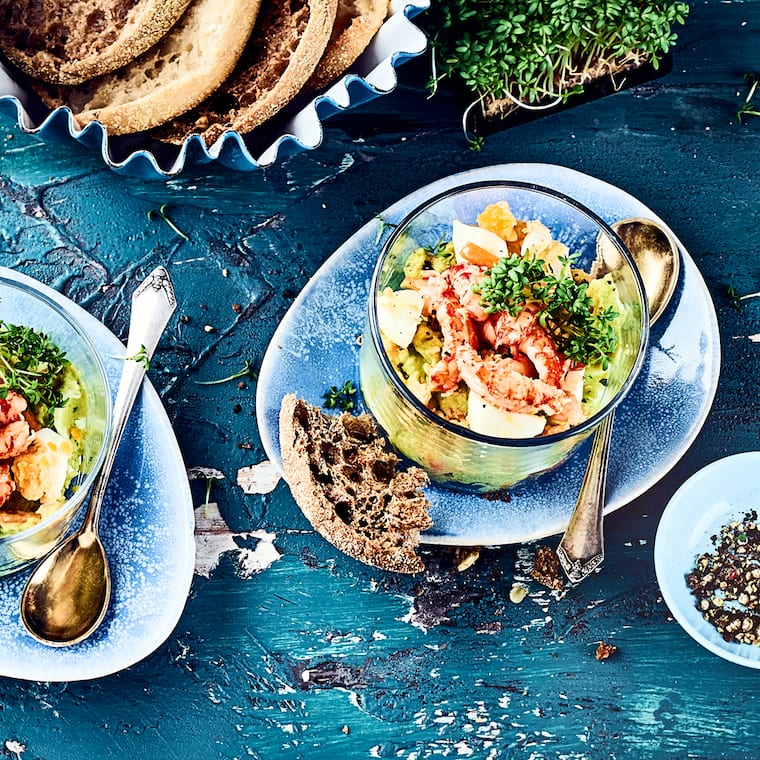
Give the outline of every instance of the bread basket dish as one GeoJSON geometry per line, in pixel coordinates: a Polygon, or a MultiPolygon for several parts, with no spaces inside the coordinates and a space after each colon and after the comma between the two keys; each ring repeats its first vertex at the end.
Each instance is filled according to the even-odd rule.
{"type": "MultiPolygon", "coordinates": [[[[100,60],[83,59],[77,70],[54,65],[55,58],[40,64],[37,48],[45,42],[39,35],[21,33],[25,24],[17,23],[13,36],[8,23],[0,32],[0,111],[15,119],[20,129],[47,142],[76,142],[100,152],[105,164],[115,171],[144,178],[168,178],[180,174],[187,165],[217,162],[236,170],[262,169],[293,153],[316,148],[322,143],[324,119],[394,90],[397,66],[425,51],[426,37],[410,20],[429,5],[428,0],[308,0],[284,4],[271,0],[226,5],[217,0],[176,0],[162,12],[179,16],[147,50],[133,41],[114,51],[103,43],[100,60]],[[124,47],[141,52],[125,59],[124,47]]],[[[16,19],[20,9],[34,4],[1,0],[0,18],[16,19]]],[[[78,30],[71,30],[51,52],[71,57],[63,47],[78,30]]],[[[152,0],[141,0],[134,8],[157,6],[152,0]]],[[[154,32],[157,20],[145,24],[154,32]]],[[[118,28],[124,19],[111,19],[118,28]]]]}
{"type": "Polygon", "coordinates": [[[394,447],[422,467],[434,481],[469,490],[497,492],[562,464],[627,395],[642,365],[648,340],[648,315],[642,281],[623,243],[595,213],[562,193],[525,182],[490,181],[460,186],[431,199],[412,211],[394,230],[381,251],[371,282],[366,326],[360,353],[360,385],[366,404],[394,447]],[[604,261],[597,260],[597,242],[606,239],[604,261]]]}
{"type": "Polygon", "coordinates": [[[100,357],[86,333],[64,308],[25,282],[0,274],[0,475],[0,576],[19,570],[45,554],[60,542],[77,516],[103,459],[110,426],[111,398],[106,373],[100,357]]]}

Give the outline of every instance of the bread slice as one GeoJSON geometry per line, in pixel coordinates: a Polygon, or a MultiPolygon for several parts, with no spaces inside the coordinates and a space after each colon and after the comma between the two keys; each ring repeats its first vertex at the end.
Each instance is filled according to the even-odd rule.
{"type": "Polygon", "coordinates": [[[232,71],[252,31],[259,10],[260,0],[194,0],[182,18],[160,43],[122,69],[76,86],[37,91],[49,107],[69,106],[81,127],[94,120],[104,123],[110,135],[128,134],[148,130],[171,119],[196,105],[217,88],[232,71]]]}
{"type": "Polygon", "coordinates": [[[96,0],[0,0],[0,48],[24,73],[44,81],[60,84],[76,84],[117,69],[142,54],[161,39],[179,19],[191,0],[117,0],[105,3],[96,0]]]}
{"type": "Polygon", "coordinates": [[[316,92],[325,88],[345,73],[364,51],[385,20],[389,6],[388,0],[339,0],[336,20],[330,41],[324,54],[304,89],[309,92],[316,92]]]}
{"type": "Polygon", "coordinates": [[[336,16],[337,0],[264,0],[258,22],[242,59],[234,74],[222,85],[212,98],[155,133],[156,138],[165,142],[182,143],[192,132],[201,134],[206,144],[211,145],[228,129],[245,135],[276,114],[296,96],[315,69],[327,46],[336,16]]]}
{"type": "Polygon", "coordinates": [[[428,514],[429,504],[420,489],[428,483],[427,475],[419,468],[397,469],[399,459],[389,450],[369,415],[355,416],[347,413],[331,416],[291,394],[283,399],[280,416],[280,439],[285,476],[296,501],[306,517],[321,535],[346,554],[369,565],[400,573],[417,573],[425,568],[416,552],[421,532],[432,524],[428,514]]]}

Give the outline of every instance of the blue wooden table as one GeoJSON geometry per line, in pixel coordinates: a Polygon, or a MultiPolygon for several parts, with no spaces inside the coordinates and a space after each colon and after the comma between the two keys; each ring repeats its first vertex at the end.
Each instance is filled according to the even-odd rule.
{"type": "Polygon", "coordinates": [[[659,517],[676,488],[699,468],[728,454],[758,449],[760,346],[749,337],[760,332],[760,302],[748,299],[738,311],[726,293],[760,290],[758,255],[760,118],[735,118],[746,92],[743,74],[760,67],[760,3],[708,1],[693,5],[667,76],[489,137],[479,153],[469,150],[460,132],[460,105],[446,92],[427,100],[422,60],[403,66],[397,91],[327,123],[324,145],[259,172],[238,174],[207,165],[163,183],[117,176],[86,148],[42,144],[22,134],[9,119],[0,126],[0,264],[37,277],[81,304],[123,339],[131,289],[157,263],[168,265],[178,293],[179,310],[149,374],[169,414],[186,466],[218,472],[208,494],[204,477],[191,480],[194,506],[216,503],[222,520],[198,533],[198,567],[183,616],[162,647],[127,669],[96,680],[46,683],[0,678],[0,755],[24,760],[86,758],[424,758],[436,756],[506,758],[749,758],[758,756],[758,673],[715,657],[695,643],[672,618],[658,590],[652,548],[659,517]],[[308,279],[338,246],[381,210],[417,188],[454,172],[507,162],[547,162],[577,169],[623,188],[668,221],[698,265],[716,307],[723,353],[721,378],[712,411],[694,445],[661,482],[607,519],[607,559],[601,570],[580,586],[552,591],[528,576],[535,543],[483,549],[470,569],[457,569],[462,556],[446,546],[424,548],[425,574],[415,578],[388,574],[351,561],[314,533],[281,481],[271,492],[245,493],[237,472],[265,461],[255,414],[256,379],[201,386],[261,360],[276,326],[308,279]],[[525,583],[530,593],[519,605],[509,599],[514,581],[525,583]],[[594,656],[600,640],[618,647],[614,656],[600,661],[594,656]],[[163,205],[182,237],[153,213],[163,205]]]}

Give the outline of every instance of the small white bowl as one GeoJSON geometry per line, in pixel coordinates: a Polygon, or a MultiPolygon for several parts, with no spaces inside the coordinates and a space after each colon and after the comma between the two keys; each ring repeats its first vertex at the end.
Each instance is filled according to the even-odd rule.
{"type": "Polygon", "coordinates": [[[660,520],[655,539],[654,556],[656,575],[664,600],[674,617],[691,637],[706,649],[727,660],[747,667],[760,668],[760,646],[726,641],[712,624],[705,619],[697,606],[697,600],[688,585],[687,578],[694,568],[697,557],[707,552],[711,553],[716,549],[712,538],[719,535],[722,527],[741,518],[751,510],[760,511],[760,482],[757,477],[760,466],[760,450],[734,455],[718,460],[700,470],[683,483],[670,500],[660,520]]]}

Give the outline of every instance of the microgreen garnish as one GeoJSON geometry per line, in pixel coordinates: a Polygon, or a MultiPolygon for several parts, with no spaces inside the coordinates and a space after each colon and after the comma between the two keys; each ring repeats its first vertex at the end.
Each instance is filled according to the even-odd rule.
{"type": "Polygon", "coordinates": [[[744,77],[745,81],[749,87],[743,103],[737,112],[737,118],[740,124],[744,116],[753,116],[760,117],[760,105],[755,105],[753,100],[760,82],[760,75],[756,72],[747,72],[744,77]]]}
{"type": "Polygon", "coordinates": [[[742,295],[739,295],[733,286],[729,285],[726,292],[734,308],[741,311],[741,302],[753,298],[760,297],[760,292],[755,292],[742,295]]]}
{"type": "Polygon", "coordinates": [[[741,308],[741,298],[733,286],[729,285],[727,288],[726,293],[730,300],[731,300],[731,304],[735,309],[740,310],[741,308]]]}
{"type": "Polygon", "coordinates": [[[165,203],[160,206],[158,212],[153,209],[148,211],[147,215],[149,220],[152,220],[154,213],[165,222],[175,233],[185,241],[189,241],[189,237],[181,230],[177,226],[167,214],[166,210],[169,204],[165,203]]]}
{"type": "Polygon", "coordinates": [[[583,91],[583,84],[603,75],[648,61],[656,69],[662,57],[677,41],[672,25],[683,24],[689,9],[685,2],[648,0],[599,2],[562,0],[436,0],[420,23],[431,41],[432,67],[428,89],[434,93],[440,82],[447,77],[462,83],[472,95],[472,104],[489,112],[496,101],[501,114],[521,107],[532,110],[552,107],[583,91]]]}
{"type": "Polygon", "coordinates": [[[147,373],[150,366],[150,359],[147,350],[145,346],[141,344],[139,350],[134,354],[130,356],[126,356],[124,360],[131,360],[136,362],[142,365],[147,373]]]}
{"type": "Polygon", "coordinates": [[[247,359],[242,369],[225,377],[216,380],[206,381],[196,381],[196,384],[201,385],[214,385],[221,384],[244,377],[246,377],[250,380],[254,379],[256,375],[251,359],[247,359]]]}
{"type": "MultiPolygon", "coordinates": [[[[474,289],[480,293],[480,300],[487,313],[507,312],[515,317],[529,304],[535,304],[537,320],[553,339],[558,349],[572,360],[584,364],[600,363],[605,368],[616,347],[617,337],[612,325],[618,315],[613,309],[595,310],[593,301],[587,293],[588,282],[576,282],[569,274],[560,276],[546,272],[541,261],[533,257],[522,257],[515,253],[503,257],[486,274],[486,280],[474,289]]],[[[565,264],[573,263],[571,259],[560,259],[565,264]]]]}
{"type": "Polygon", "coordinates": [[[375,244],[379,243],[384,233],[394,228],[398,225],[388,222],[383,218],[381,214],[377,214],[376,217],[380,223],[379,229],[375,239],[375,244]]]}
{"type": "Polygon", "coordinates": [[[207,505],[210,503],[210,496],[212,487],[216,480],[215,476],[207,476],[206,478],[205,497],[204,504],[207,505]]]}
{"type": "Polygon", "coordinates": [[[447,266],[451,266],[456,263],[456,257],[454,247],[444,234],[442,235],[434,245],[422,246],[423,250],[432,256],[439,258],[447,266]]]}
{"type": "Polygon", "coordinates": [[[322,395],[325,400],[323,406],[328,409],[337,408],[343,411],[351,411],[355,406],[354,398],[357,392],[351,380],[346,380],[341,388],[333,385],[322,395]]]}
{"type": "Polygon", "coordinates": [[[30,407],[34,408],[43,422],[52,422],[53,409],[63,407],[66,402],[60,390],[62,374],[70,363],[64,352],[55,345],[46,334],[29,327],[12,325],[0,320],[0,398],[5,398],[10,390],[18,392],[25,398],[30,407]]]}

